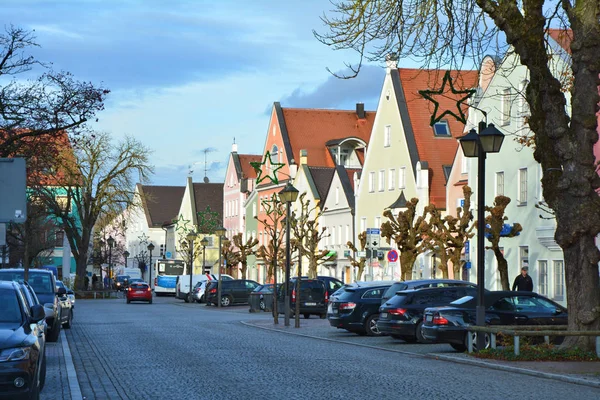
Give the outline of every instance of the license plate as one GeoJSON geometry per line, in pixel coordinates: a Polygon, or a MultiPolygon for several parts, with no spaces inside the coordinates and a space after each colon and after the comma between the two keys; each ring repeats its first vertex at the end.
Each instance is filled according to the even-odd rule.
{"type": "Polygon", "coordinates": [[[137,291],[134,293],[138,294],[142,294],[146,292],[142,291],[137,291]]]}
{"type": "Polygon", "coordinates": [[[426,321],[429,322],[433,321],[433,315],[429,314],[430,315],[426,315],[426,321]]]}
{"type": "Polygon", "coordinates": [[[314,302],[306,302],[305,305],[308,306],[316,306],[316,303],[314,302]]]}
{"type": "Polygon", "coordinates": [[[380,318],[386,318],[388,317],[388,313],[384,313],[386,312],[382,313],[381,312],[380,318]]]}

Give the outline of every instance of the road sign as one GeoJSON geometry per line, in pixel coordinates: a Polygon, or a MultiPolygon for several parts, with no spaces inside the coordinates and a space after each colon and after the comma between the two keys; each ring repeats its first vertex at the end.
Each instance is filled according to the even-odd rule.
{"type": "Polygon", "coordinates": [[[378,228],[367,228],[366,235],[367,233],[367,248],[378,248],[380,244],[380,229],[378,228]]]}
{"type": "Polygon", "coordinates": [[[26,163],[24,158],[0,158],[0,193],[2,193],[2,199],[0,202],[0,222],[5,223],[12,222],[21,223],[26,221],[27,217],[26,182],[26,163]]]}
{"type": "Polygon", "coordinates": [[[172,258],[172,253],[169,251],[168,250],[165,254],[167,259],[168,257],[169,259],[172,258]]]}
{"type": "Polygon", "coordinates": [[[469,254],[470,252],[470,242],[468,241],[466,241],[464,245],[465,253],[465,254],[469,254]]]}
{"type": "Polygon", "coordinates": [[[387,258],[390,263],[395,262],[398,260],[398,253],[394,248],[387,253],[387,258]]]}
{"type": "Polygon", "coordinates": [[[362,258],[366,258],[367,256],[367,252],[365,251],[357,251],[356,254],[357,257],[362,258]]]}

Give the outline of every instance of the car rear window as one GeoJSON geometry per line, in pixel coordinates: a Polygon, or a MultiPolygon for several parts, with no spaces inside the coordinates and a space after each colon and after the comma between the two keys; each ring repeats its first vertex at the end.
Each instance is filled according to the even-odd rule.
{"type": "MultiPolygon", "coordinates": [[[[29,269],[29,278],[28,282],[32,287],[37,294],[54,294],[56,290],[53,285],[52,281],[52,277],[51,273],[44,272],[40,272],[29,269]]],[[[15,281],[19,281],[24,279],[24,271],[0,271],[0,280],[15,281]]]]}
{"type": "Polygon", "coordinates": [[[139,290],[147,289],[148,287],[148,285],[144,283],[145,284],[139,283],[135,283],[137,284],[132,284],[131,287],[132,289],[139,290]]]}
{"type": "Polygon", "coordinates": [[[411,304],[412,299],[412,295],[408,294],[396,294],[385,303],[391,305],[395,306],[406,305],[411,304]]]}
{"type": "Polygon", "coordinates": [[[408,286],[406,283],[401,282],[397,282],[393,284],[392,284],[385,293],[384,292],[383,298],[390,298],[392,297],[399,291],[405,290],[408,286]]]}
{"type": "Polygon", "coordinates": [[[301,283],[300,287],[301,293],[307,293],[309,292],[313,294],[313,295],[317,294],[324,294],[325,292],[325,288],[324,283],[318,280],[311,280],[309,281],[301,281],[301,283]]]}
{"type": "Polygon", "coordinates": [[[356,291],[355,289],[347,289],[349,288],[345,289],[338,295],[337,296],[337,301],[347,301],[353,298],[356,291]]]}

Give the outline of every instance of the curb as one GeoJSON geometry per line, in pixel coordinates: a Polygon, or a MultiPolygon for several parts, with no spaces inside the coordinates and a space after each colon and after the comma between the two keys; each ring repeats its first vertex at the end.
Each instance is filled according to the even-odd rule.
{"type": "Polygon", "coordinates": [[[61,341],[63,353],[65,361],[65,365],[67,370],[67,377],[69,384],[69,388],[72,400],[82,400],[83,398],[77,377],[77,374],[73,362],[72,356],[67,339],[65,332],[61,329],[60,336],[61,334],[61,341]]]}
{"type": "Polygon", "coordinates": [[[259,326],[248,322],[240,321],[243,325],[255,328],[292,335],[320,340],[336,343],[347,344],[360,347],[368,348],[418,357],[458,363],[492,369],[515,373],[524,374],[540,378],[563,381],[568,383],[600,388],[600,382],[590,381],[585,379],[527,369],[491,363],[483,361],[432,353],[426,354],[416,353],[407,351],[392,349],[340,340],[336,340],[312,335],[286,331],[268,327],[259,326]]]}

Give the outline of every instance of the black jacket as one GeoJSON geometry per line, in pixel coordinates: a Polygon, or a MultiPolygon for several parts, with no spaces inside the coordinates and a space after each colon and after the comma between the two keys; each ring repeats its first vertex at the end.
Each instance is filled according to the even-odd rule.
{"type": "Polygon", "coordinates": [[[512,288],[513,291],[517,290],[518,291],[533,291],[533,283],[532,278],[528,275],[524,276],[520,273],[515,279],[512,288]]]}

